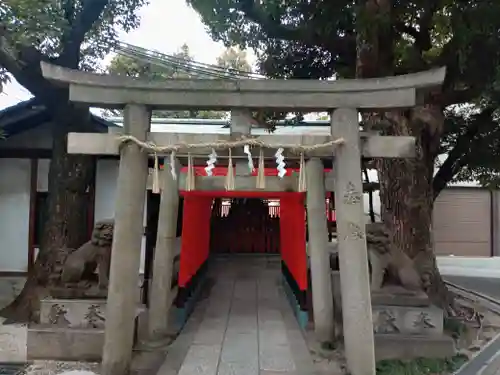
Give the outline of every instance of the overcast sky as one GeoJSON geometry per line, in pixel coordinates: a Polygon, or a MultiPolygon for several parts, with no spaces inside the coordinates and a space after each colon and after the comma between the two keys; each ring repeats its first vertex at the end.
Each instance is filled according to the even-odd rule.
{"type": "MultiPolygon", "coordinates": [[[[206,63],[215,63],[217,58],[225,48],[221,45],[212,41],[198,15],[194,10],[187,6],[185,0],[150,0],[150,5],[140,10],[141,20],[140,28],[129,34],[124,34],[121,39],[125,42],[149,49],[153,49],[165,53],[175,53],[183,43],[187,43],[195,60],[206,63]]],[[[30,97],[29,92],[16,83],[8,85],[0,96],[0,109],[14,104],[30,97]]],[[[253,54],[249,53],[250,64],[254,63],[253,54]]]]}

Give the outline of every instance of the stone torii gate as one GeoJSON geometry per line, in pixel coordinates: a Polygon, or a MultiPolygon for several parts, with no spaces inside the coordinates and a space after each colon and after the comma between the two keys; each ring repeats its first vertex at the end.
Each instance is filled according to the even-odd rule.
{"type": "MultiPolygon", "coordinates": [[[[327,249],[327,228],[324,207],[325,188],[335,191],[337,218],[345,348],[348,366],[353,375],[375,375],[374,342],[362,190],[361,157],[395,158],[415,156],[415,141],[413,137],[380,136],[360,133],[358,110],[395,109],[414,107],[426,91],[442,84],[445,74],[445,68],[409,75],[376,79],[324,81],[292,80],[170,80],[156,82],[70,70],[42,62],[44,78],[69,86],[71,101],[98,107],[125,108],[123,134],[141,141],[163,146],[181,145],[176,149],[177,161],[184,165],[189,151],[195,163],[202,157],[204,161],[211,148],[186,149],[183,144],[233,140],[243,135],[251,137],[249,124],[241,114],[248,109],[272,109],[284,111],[331,111],[331,136],[305,135],[267,135],[257,138],[272,148],[285,144],[294,144],[304,147],[327,143],[342,138],[343,145],[319,148],[307,154],[308,160],[306,166],[309,239],[315,330],[321,340],[333,336],[333,308],[327,249]],[[150,110],[171,108],[232,110],[234,114],[231,126],[231,135],[150,133],[150,110]],[[334,158],[333,175],[325,177],[321,160],[334,158]]],[[[68,137],[68,153],[120,156],[110,277],[102,368],[102,375],[122,375],[128,373],[132,354],[135,307],[135,292],[139,269],[143,211],[148,171],[148,154],[135,142],[124,143],[116,134],[71,133],[68,137]]],[[[153,280],[153,297],[149,313],[151,334],[160,333],[166,329],[173,245],[176,219],[173,214],[176,207],[178,190],[187,182],[174,179],[171,173],[164,173],[153,280]]],[[[294,176],[281,179],[267,177],[266,191],[295,190],[294,176]]],[[[223,190],[223,180],[217,177],[197,178],[196,189],[223,190]]],[[[256,190],[255,183],[248,182],[256,177],[240,175],[237,164],[234,190],[256,190]]],[[[285,151],[287,161],[298,159],[298,155],[285,151]]],[[[266,150],[264,157],[271,158],[275,151],[266,150]]],[[[227,157],[227,151],[220,151],[219,158],[227,157]]]]}

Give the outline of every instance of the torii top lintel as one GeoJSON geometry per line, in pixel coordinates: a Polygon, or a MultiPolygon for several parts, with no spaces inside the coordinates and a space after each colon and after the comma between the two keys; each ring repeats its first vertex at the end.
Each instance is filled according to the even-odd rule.
{"type": "Polygon", "coordinates": [[[418,73],[390,77],[367,79],[344,79],[333,81],[303,80],[291,79],[287,80],[271,79],[256,80],[250,79],[237,80],[219,79],[174,79],[157,82],[114,75],[98,74],[69,69],[42,62],[41,69],[45,78],[70,87],[70,101],[108,108],[121,108],[130,103],[143,104],[155,109],[213,109],[226,110],[237,108],[321,111],[337,108],[379,109],[386,108],[407,108],[417,105],[425,92],[441,85],[445,79],[446,68],[440,68],[418,73]]]}

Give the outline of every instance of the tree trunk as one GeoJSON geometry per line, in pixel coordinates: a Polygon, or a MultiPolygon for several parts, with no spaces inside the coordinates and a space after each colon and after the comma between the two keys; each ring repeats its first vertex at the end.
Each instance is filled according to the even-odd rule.
{"type": "MultiPolygon", "coordinates": [[[[432,181],[434,169],[434,162],[438,152],[444,122],[443,109],[438,106],[428,105],[424,107],[417,107],[407,111],[393,111],[382,114],[376,113],[364,113],[362,117],[368,131],[382,116],[389,120],[390,126],[385,131],[387,135],[415,136],[417,153],[415,159],[381,159],[376,162],[379,173],[381,210],[381,218],[391,233],[393,248],[403,251],[414,260],[416,268],[422,277],[424,287],[432,302],[449,312],[453,312],[453,299],[440,275],[433,252],[431,233],[433,201],[432,181]]],[[[396,37],[392,23],[393,13],[392,0],[366,0],[360,9],[357,26],[357,45],[356,78],[366,78],[394,75],[396,37]]],[[[433,103],[433,98],[429,94],[428,102],[433,103]]]]}
{"type": "Polygon", "coordinates": [[[390,231],[393,245],[403,251],[413,259],[416,268],[422,277],[423,285],[432,302],[449,312],[453,313],[453,300],[442,279],[436,264],[431,235],[433,204],[434,200],[432,186],[435,159],[441,136],[440,128],[428,124],[436,124],[443,121],[441,109],[426,107],[419,107],[407,113],[390,113],[392,126],[386,132],[391,135],[410,135],[416,137],[416,157],[412,159],[382,159],[378,161],[380,188],[381,212],[382,220],[390,231]]]}
{"type": "Polygon", "coordinates": [[[90,156],[74,155],[67,154],[67,133],[91,131],[90,124],[90,117],[88,109],[76,108],[70,104],[63,104],[53,115],[53,150],[48,179],[49,183],[48,210],[47,221],[44,227],[40,251],[33,268],[22,291],[14,301],[0,312],[1,315],[11,322],[39,321],[39,300],[49,295],[47,287],[53,284],[58,278],[69,249],[78,247],[88,240],[88,233],[81,228],[86,228],[87,215],[89,202],[87,193],[94,182],[95,158],[90,156]]]}

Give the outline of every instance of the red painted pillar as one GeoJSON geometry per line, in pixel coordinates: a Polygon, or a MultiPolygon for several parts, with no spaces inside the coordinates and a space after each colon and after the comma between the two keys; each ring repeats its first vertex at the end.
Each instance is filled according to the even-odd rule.
{"type": "Polygon", "coordinates": [[[212,198],[205,196],[199,196],[186,194],[184,198],[183,219],[183,226],[181,242],[180,266],[179,273],[179,287],[185,287],[207,259],[209,254],[210,228],[210,219],[212,198]]]}
{"type": "Polygon", "coordinates": [[[286,193],[280,200],[280,228],[281,250],[282,258],[289,272],[295,281],[297,288],[302,292],[307,291],[307,269],[306,242],[305,221],[304,194],[298,193],[286,193]]]}

